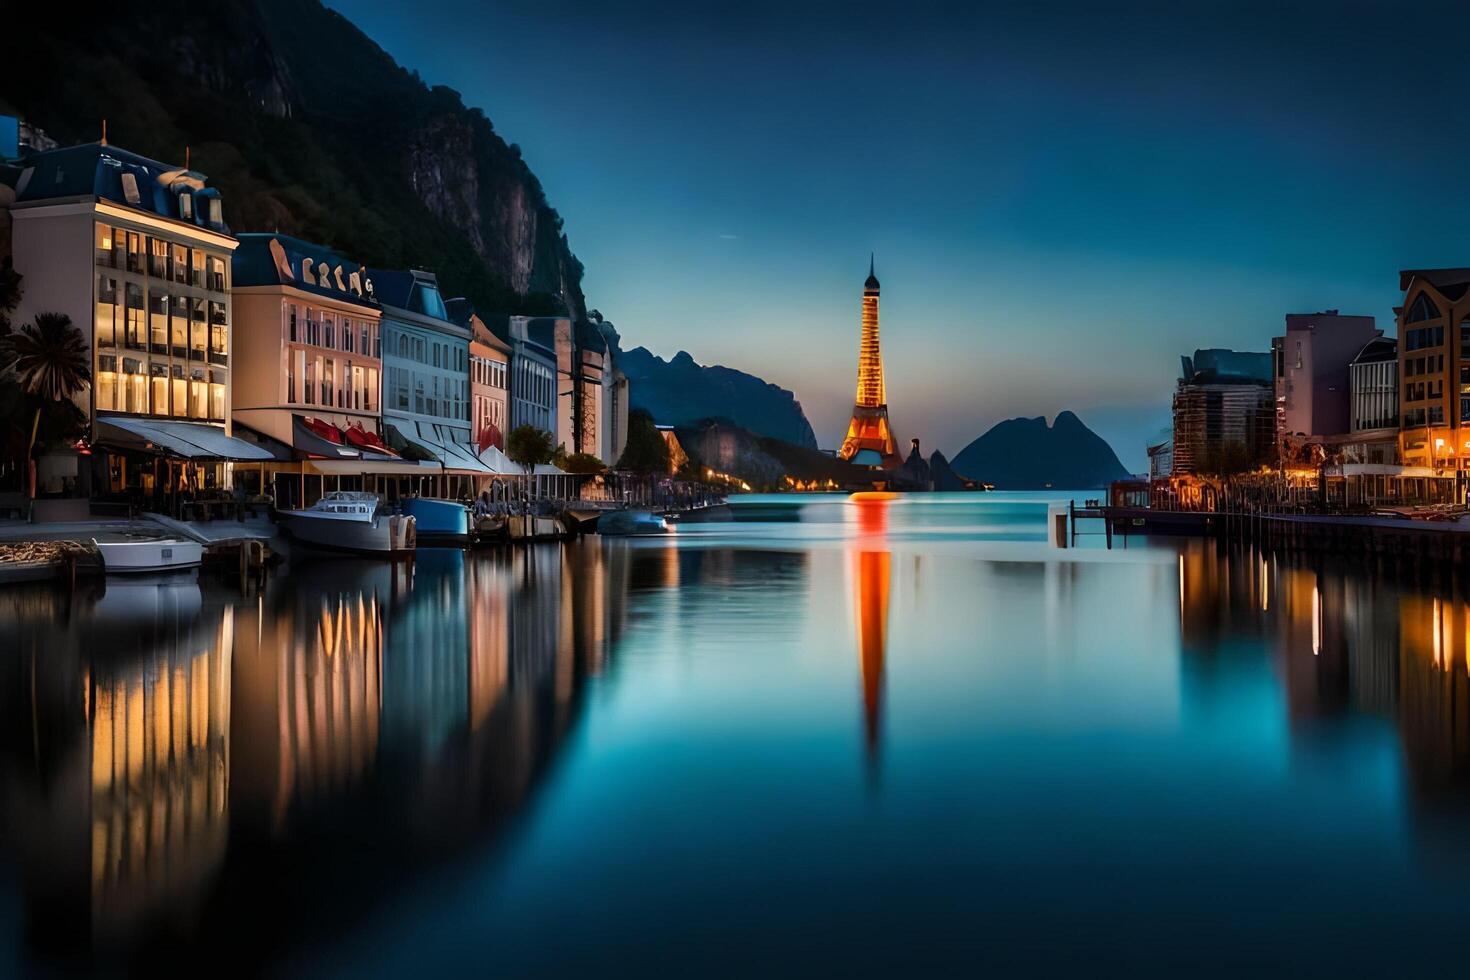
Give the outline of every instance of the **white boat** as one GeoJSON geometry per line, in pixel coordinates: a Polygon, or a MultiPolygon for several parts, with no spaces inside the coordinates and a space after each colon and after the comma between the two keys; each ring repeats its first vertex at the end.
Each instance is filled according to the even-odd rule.
{"type": "Polygon", "coordinates": [[[391,514],[384,508],[378,495],[360,491],[333,491],[307,509],[277,512],[277,518],[294,539],[314,549],[379,555],[384,556],[411,554],[416,548],[416,522],[412,516],[391,514]]]}
{"type": "Polygon", "coordinates": [[[130,536],[117,540],[100,540],[93,537],[93,543],[101,556],[105,572],[109,575],[168,572],[196,568],[201,564],[203,550],[201,544],[191,540],[171,538],[134,537],[130,536]]]}

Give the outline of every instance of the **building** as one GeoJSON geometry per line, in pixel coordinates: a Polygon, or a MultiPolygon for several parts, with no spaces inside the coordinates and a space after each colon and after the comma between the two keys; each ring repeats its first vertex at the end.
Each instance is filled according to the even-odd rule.
{"type": "Polygon", "coordinates": [[[1146,449],[1149,465],[1149,481],[1168,479],[1173,473],[1173,435],[1171,430],[1165,429],[1156,435],[1147,445],[1146,449]]]}
{"type": "Polygon", "coordinates": [[[382,308],[383,427],[387,444],[405,455],[436,460],[442,465],[445,479],[430,491],[441,496],[473,495],[475,480],[492,476],[494,471],[479,461],[473,438],[471,411],[469,354],[470,328],[452,322],[433,273],[420,270],[405,271],[369,269],[373,293],[382,308]]]}
{"type": "Polygon", "coordinates": [[[902,464],[888,418],[885,386],[879,338],[879,311],[880,285],[875,275],[873,261],[870,257],[870,273],[864,284],[861,319],[861,333],[857,387],[853,412],[848,431],[838,454],[843,459],[861,465],[895,469],[902,464]]]}
{"type": "Polygon", "coordinates": [[[478,452],[492,446],[501,451],[505,449],[505,436],[509,428],[509,390],[511,347],[507,341],[496,335],[465,299],[454,299],[445,303],[452,321],[469,329],[471,337],[469,346],[472,435],[478,452]]]}
{"type": "Polygon", "coordinates": [[[556,387],[557,377],[557,360],[554,318],[540,317],[510,316],[508,323],[511,347],[510,426],[512,430],[522,425],[531,425],[550,433],[555,441],[560,441],[556,417],[558,398],[556,387]]]}
{"type": "Polygon", "coordinates": [[[599,416],[601,459],[610,466],[614,466],[621,457],[626,447],[628,431],[629,395],[629,380],[617,365],[620,338],[612,322],[604,319],[598,310],[589,310],[588,321],[598,332],[606,352],[602,376],[602,408],[599,416]]]}
{"type": "Polygon", "coordinates": [[[399,460],[382,439],[380,310],[364,267],[325,247],[280,234],[242,233],[232,261],[236,375],[231,415],[240,432],[272,450],[278,459],[258,469],[279,505],[309,503],[329,487],[378,489],[373,477],[410,472],[417,464],[399,460]]]}
{"type": "Polygon", "coordinates": [[[556,318],[556,345],[558,372],[558,437],[569,453],[584,453],[607,461],[602,443],[601,419],[604,413],[604,377],[607,354],[606,343],[597,327],[588,322],[574,323],[565,318],[556,318]]]}
{"type": "Polygon", "coordinates": [[[1271,354],[1217,349],[1202,349],[1181,358],[1182,372],[1173,397],[1173,445],[1171,469],[1174,476],[1248,469],[1267,462],[1274,462],[1275,433],[1274,390],[1271,354]]]}
{"type": "Polygon", "coordinates": [[[225,222],[221,197],[202,173],[152,160],[108,144],[103,142],[35,152],[21,159],[10,188],[11,252],[15,268],[23,277],[23,296],[13,318],[16,324],[31,322],[38,313],[61,313],[80,329],[90,348],[94,382],[76,398],[89,423],[88,443],[78,450],[90,460],[83,468],[76,453],[52,460],[37,489],[58,491],[73,482],[77,495],[131,500],[162,508],[176,492],[229,486],[232,461],[264,459],[261,449],[231,437],[232,330],[230,261],[238,243],[225,222]]]}
{"type": "Polygon", "coordinates": [[[1285,334],[1272,340],[1276,412],[1276,438],[1283,447],[1290,440],[1317,443],[1348,432],[1351,424],[1350,365],[1367,343],[1380,335],[1371,316],[1342,316],[1334,309],[1312,314],[1290,314],[1285,317],[1285,334]]]}
{"type": "Polygon", "coordinates": [[[1470,270],[1460,269],[1406,270],[1400,273],[1400,287],[1404,293],[1403,305],[1398,309],[1399,435],[1401,457],[1406,465],[1428,467],[1454,476],[1470,466],[1470,432],[1463,432],[1470,420],[1470,270]]]}

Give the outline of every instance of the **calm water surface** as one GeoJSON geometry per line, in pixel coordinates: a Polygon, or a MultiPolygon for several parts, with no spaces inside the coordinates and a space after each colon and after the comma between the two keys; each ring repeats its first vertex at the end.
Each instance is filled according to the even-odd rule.
{"type": "Polygon", "coordinates": [[[0,974],[171,966],[295,974],[399,974],[456,969],[522,974],[971,972],[989,965],[1036,972],[1398,971],[1460,953],[1470,902],[1470,609],[1455,582],[1135,538],[1126,551],[1047,551],[1040,504],[996,493],[854,505],[839,497],[768,501],[752,521],[684,526],[676,536],[477,553],[427,549],[411,567],[332,561],[278,571],[258,596],[214,580],[93,584],[74,596],[33,589],[0,591],[0,974]]]}

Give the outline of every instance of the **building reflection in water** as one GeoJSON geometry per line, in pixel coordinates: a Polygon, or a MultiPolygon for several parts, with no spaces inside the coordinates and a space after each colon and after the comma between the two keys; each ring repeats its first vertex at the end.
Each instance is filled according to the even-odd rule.
{"type": "Polygon", "coordinates": [[[850,547],[850,560],[862,686],[866,751],[870,765],[876,765],[879,757],[890,591],[891,552],[885,548],[889,501],[881,496],[853,499],[856,510],[856,535],[850,547]]]}

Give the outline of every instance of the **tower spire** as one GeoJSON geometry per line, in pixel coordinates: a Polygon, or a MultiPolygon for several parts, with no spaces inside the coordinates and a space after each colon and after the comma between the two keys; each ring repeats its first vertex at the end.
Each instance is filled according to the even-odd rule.
{"type": "Polygon", "coordinates": [[[901,463],[889,424],[879,336],[880,285],[875,273],[875,253],[870,252],[870,271],[863,288],[857,386],[852,419],[839,456],[844,459],[857,461],[863,464],[893,468],[901,463]]]}

